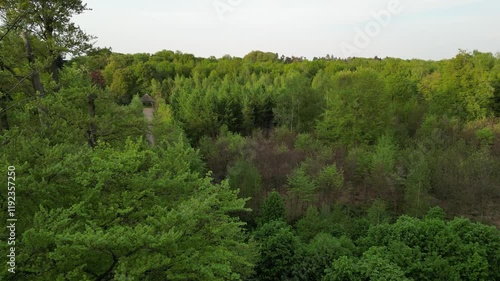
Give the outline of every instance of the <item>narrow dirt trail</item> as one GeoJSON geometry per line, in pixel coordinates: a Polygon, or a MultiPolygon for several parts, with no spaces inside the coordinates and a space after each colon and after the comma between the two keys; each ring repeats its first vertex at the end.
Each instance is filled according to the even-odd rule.
{"type": "Polygon", "coordinates": [[[152,134],[152,130],[153,128],[152,123],[154,116],[154,109],[152,108],[144,108],[143,111],[143,113],[147,120],[149,124],[148,127],[148,132],[146,136],[146,137],[151,145],[154,145],[155,143],[154,135],[152,134]]]}

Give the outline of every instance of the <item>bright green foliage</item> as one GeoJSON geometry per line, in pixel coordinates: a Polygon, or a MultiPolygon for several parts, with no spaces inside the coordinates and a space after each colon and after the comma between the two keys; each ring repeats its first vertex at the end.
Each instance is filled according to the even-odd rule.
{"type": "Polygon", "coordinates": [[[298,260],[294,268],[294,280],[321,280],[325,274],[325,270],[331,265],[331,261],[342,256],[351,256],[355,247],[351,240],[345,237],[337,238],[333,237],[329,234],[324,233],[320,233],[308,244],[302,246],[297,254],[298,260]]]}
{"type": "Polygon", "coordinates": [[[174,142],[178,140],[179,136],[183,136],[184,138],[184,133],[178,123],[174,118],[171,106],[166,104],[160,101],[156,110],[155,110],[153,122],[152,127],[152,132],[154,136],[156,141],[160,141],[164,140],[168,142],[174,142]]]}
{"type": "Polygon", "coordinates": [[[88,136],[90,124],[94,124],[96,137],[99,140],[122,146],[127,137],[136,139],[144,135],[145,127],[142,112],[142,104],[137,108],[130,106],[117,106],[109,94],[103,92],[92,84],[90,80],[89,72],[83,68],[69,66],[60,72],[59,83],[61,87],[57,95],[53,94],[47,96],[42,100],[24,100],[22,107],[10,109],[15,113],[10,120],[12,126],[21,126],[25,129],[22,136],[30,138],[37,138],[46,139],[52,145],[56,144],[85,145],[88,141],[88,136]],[[44,127],[40,126],[41,116],[32,113],[41,103],[46,113],[43,118],[44,127]],[[95,117],[89,113],[89,96],[95,96],[95,117]]]}
{"type": "Polygon", "coordinates": [[[431,187],[431,171],[429,165],[425,159],[418,159],[417,159],[409,163],[410,167],[408,173],[405,183],[405,187],[406,189],[404,194],[405,198],[405,206],[407,214],[417,217],[423,216],[428,209],[429,209],[430,205],[429,191],[431,187]]]}
{"type": "Polygon", "coordinates": [[[444,66],[441,77],[434,77],[433,80],[437,80],[432,87],[421,87],[425,97],[430,103],[430,108],[431,112],[439,114],[446,114],[449,116],[456,116],[467,121],[481,119],[490,116],[490,103],[493,97],[494,89],[489,83],[487,70],[474,64],[474,55],[461,51],[456,57],[448,61],[444,66]]]}
{"type": "Polygon", "coordinates": [[[325,190],[334,190],[339,189],[343,186],[344,182],[344,180],[343,171],[338,169],[336,165],[331,165],[324,167],[319,173],[317,178],[319,188],[325,190]]]}
{"type": "Polygon", "coordinates": [[[259,280],[268,281],[290,280],[293,273],[293,266],[296,264],[297,260],[296,252],[298,251],[300,243],[299,239],[293,233],[290,227],[284,221],[272,221],[265,224],[255,231],[254,236],[259,248],[259,257],[255,265],[255,277],[259,280]]]}
{"type": "Polygon", "coordinates": [[[375,200],[367,211],[367,218],[369,222],[373,225],[377,225],[383,223],[387,223],[388,221],[389,216],[387,210],[387,206],[385,202],[381,200],[377,199],[378,200],[375,200]]]}
{"type": "Polygon", "coordinates": [[[327,270],[324,280],[495,280],[499,277],[497,267],[499,256],[498,251],[492,250],[500,241],[500,235],[495,228],[486,226],[463,219],[457,218],[447,223],[439,217],[443,217],[442,210],[434,208],[429,213],[426,219],[420,220],[403,216],[394,224],[381,224],[371,228],[366,235],[357,241],[363,253],[360,257],[351,255],[337,258],[327,270]]]}
{"type": "Polygon", "coordinates": [[[47,112],[46,103],[43,98],[59,90],[59,75],[64,63],[63,59],[67,54],[79,55],[91,48],[89,41],[92,37],[86,34],[76,25],[72,21],[72,17],[82,13],[87,9],[86,5],[79,0],[22,1],[2,0],[0,4],[0,50],[0,109],[0,132],[16,126],[17,116],[21,112],[26,113],[33,107],[37,111],[36,115],[37,123],[31,125],[46,129],[53,125],[48,119],[53,113],[47,112]],[[21,108],[20,112],[15,112],[21,108]]]}
{"type": "Polygon", "coordinates": [[[175,80],[174,92],[171,99],[173,106],[175,118],[180,121],[188,136],[195,142],[199,140],[204,135],[212,136],[218,131],[219,127],[217,123],[217,116],[215,113],[215,98],[210,92],[206,92],[202,89],[199,80],[195,83],[192,79],[180,78],[175,80]]]}
{"type": "Polygon", "coordinates": [[[247,140],[239,134],[235,133],[232,133],[232,132],[228,130],[227,126],[222,126],[220,132],[217,142],[226,144],[228,152],[234,155],[241,156],[246,156],[245,153],[245,149],[247,145],[247,140]]]}
{"type": "Polygon", "coordinates": [[[278,55],[277,53],[265,52],[257,51],[253,51],[245,55],[243,59],[245,60],[249,60],[255,62],[277,61],[278,57],[278,55]]]}
{"type": "Polygon", "coordinates": [[[443,220],[446,218],[446,214],[442,208],[438,207],[434,207],[430,208],[425,216],[426,219],[438,219],[443,220]]]}
{"type": "Polygon", "coordinates": [[[305,161],[301,166],[292,171],[291,175],[288,176],[287,184],[289,189],[291,193],[300,199],[301,201],[311,203],[317,200],[317,193],[318,186],[317,182],[308,175],[306,170],[307,164],[305,161]]]}
{"type": "Polygon", "coordinates": [[[490,128],[483,128],[476,131],[476,136],[481,143],[485,145],[491,145],[494,143],[495,137],[493,130],[490,128]]]}
{"type": "Polygon", "coordinates": [[[374,151],[371,156],[369,183],[373,185],[378,195],[386,200],[394,200],[397,181],[396,164],[398,149],[391,137],[384,135],[379,138],[374,148],[374,151]]]}
{"type": "Polygon", "coordinates": [[[385,256],[387,253],[385,247],[373,247],[366,251],[363,255],[358,264],[362,276],[371,280],[379,280],[377,281],[388,280],[395,281],[399,280],[403,281],[411,279],[405,277],[404,272],[397,264],[386,259],[385,256]]]}
{"type": "Polygon", "coordinates": [[[253,164],[241,159],[236,162],[236,164],[228,170],[228,177],[229,185],[234,189],[239,190],[239,198],[249,198],[248,207],[255,210],[259,207],[260,203],[260,194],[262,190],[262,179],[259,172],[253,164]]]}
{"type": "Polygon", "coordinates": [[[136,139],[143,136],[146,128],[142,111],[142,105],[137,96],[135,103],[130,104],[130,106],[120,106],[114,103],[113,96],[99,89],[91,83],[89,73],[84,68],[72,67],[66,67],[60,74],[60,83],[62,87],[56,95],[47,96],[44,100],[45,106],[50,113],[47,122],[51,126],[47,129],[46,134],[57,140],[64,140],[71,143],[82,143],[85,139],[90,123],[94,123],[96,127],[96,135],[97,139],[106,142],[123,145],[125,139],[128,137],[136,139]],[[89,107],[88,100],[90,95],[95,95],[95,116],[91,116],[88,109],[89,107]],[[79,131],[79,134],[75,134],[74,131],[79,131]],[[70,134],[67,132],[74,132],[70,134]]]}
{"type": "Polygon", "coordinates": [[[350,178],[350,180],[358,184],[364,183],[369,176],[372,165],[373,160],[372,153],[365,148],[361,147],[357,147],[349,150],[346,160],[345,169],[351,171],[352,175],[350,178]]]}
{"type": "Polygon", "coordinates": [[[308,131],[312,128],[316,119],[320,115],[321,105],[323,102],[322,96],[316,91],[312,91],[309,80],[303,74],[296,72],[290,72],[282,79],[281,91],[277,99],[277,106],[275,110],[276,120],[282,125],[286,126],[292,131],[297,131],[301,132],[308,131]]]}
{"type": "Polygon", "coordinates": [[[402,280],[411,280],[413,279],[406,278],[403,270],[394,263],[385,258],[386,250],[384,247],[374,247],[363,254],[363,256],[359,259],[352,259],[348,257],[343,257],[334,261],[323,280],[333,281],[336,280],[378,280],[378,281],[387,280],[397,281],[402,280]]]}
{"type": "Polygon", "coordinates": [[[127,278],[146,280],[170,279],[177,280],[238,280],[251,272],[252,250],[243,239],[242,224],[227,213],[244,210],[245,201],[237,198],[237,191],[232,191],[226,181],[219,185],[213,185],[210,178],[201,176],[202,166],[194,151],[181,143],[169,145],[165,148],[157,147],[153,152],[140,143],[128,141],[123,149],[117,149],[103,143],[94,150],[87,149],[65,154],[62,158],[70,164],[65,168],[63,163],[49,162],[44,166],[56,173],[42,191],[50,192],[47,187],[52,186],[55,190],[48,196],[33,194],[37,197],[56,200],[33,204],[33,208],[23,214],[28,220],[35,211],[33,221],[24,230],[19,238],[23,247],[18,258],[19,280],[57,280],[62,278],[73,280],[100,278],[108,279],[127,278]],[[70,177],[64,177],[63,171],[69,169],[75,174],[70,177]],[[79,168],[72,167],[71,163],[79,163],[79,168]]]}
{"type": "Polygon", "coordinates": [[[320,217],[325,219],[324,220],[329,224],[324,226],[327,227],[328,231],[324,231],[322,232],[331,233],[334,237],[339,237],[345,235],[351,237],[354,235],[348,235],[352,233],[350,233],[351,227],[355,220],[350,216],[349,211],[345,206],[337,203],[333,206],[323,206],[320,213],[320,217]]]}
{"type": "Polygon", "coordinates": [[[300,133],[302,134],[298,134],[295,140],[294,147],[309,153],[313,153],[317,151],[323,147],[322,143],[317,139],[314,138],[311,134],[305,133],[300,133]]]}
{"type": "Polygon", "coordinates": [[[276,191],[272,191],[267,197],[261,209],[260,223],[263,224],[276,220],[280,220],[285,221],[286,217],[285,208],[285,204],[283,199],[280,194],[276,191]]]}
{"type": "Polygon", "coordinates": [[[385,67],[386,77],[385,79],[387,92],[391,99],[391,109],[394,126],[393,132],[397,140],[406,140],[414,135],[420,126],[421,120],[425,111],[425,104],[422,103],[422,96],[418,93],[417,82],[419,80],[412,79],[412,74],[411,72],[417,69],[400,60],[388,59],[385,67]]]}
{"type": "Polygon", "coordinates": [[[117,101],[122,104],[129,104],[133,95],[135,94],[135,83],[136,78],[131,70],[127,68],[122,68],[115,71],[113,75],[113,81],[110,86],[110,90],[113,95],[117,101]]]}
{"type": "Polygon", "coordinates": [[[318,234],[324,230],[327,225],[323,218],[321,218],[317,208],[311,205],[307,210],[306,215],[302,219],[298,221],[296,226],[298,235],[300,236],[302,240],[308,242],[318,234]]]}
{"type": "Polygon", "coordinates": [[[338,73],[333,77],[333,85],[327,94],[327,107],[320,120],[317,125],[317,133],[319,137],[331,141],[337,141],[346,145],[353,145],[367,143],[372,143],[386,132],[389,124],[389,114],[388,107],[389,101],[383,81],[375,71],[368,69],[360,69],[354,72],[348,72],[346,71],[338,73]]]}
{"type": "Polygon", "coordinates": [[[363,281],[359,274],[356,270],[357,264],[356,266],[356,262],[352,257],[344,256],[334,261],[330,268],[326,269],[326,274],[322,280],[327,281],[342,281],[346,280],[355,281],[363,281]]]}
{"type": "Polygon", "coordinates": [[[497,280],[499,275],[497,264],[500,257],[497,251],[492,251],[492,246],[500,244],[500,235],[495,228],[486,226],[463,219],[457,218],[449,222],[434,218],[430,215],[427,219],[421,220],[403,216],[399,218],[395,224],[382,224],[370,229],[367,236],[361,240],[361,244],[369,250],[363,254],[363,259],[369,253],[381,256],[387,264],[381,267],[404,273],[405,277],[417,280],[497,280]]]}
{"type": "Polygon", "coordinates": [[[106,83],[107,86],[109,86],[113,83],[114,73],[118,71],[120,69],[124,69],[128,67],[133,63],[133,59],[130,55],[118,54],[111,54],[111,55],[108,60],[108,62],[104,69],[103,68],[102,75],[104,76],[106,83]]]}
{"type": "Polygon", "coordinates": [[[395,166],[395,162],[396,158],[397,148],[394,144],[391,138],[387,136],[383,136],[378,139],[372,158],[371,166],[375,173],[381,173],[386,176],[393,172],[395,166]]]}
{"type": "Polygon", "coordinates": [[[33,1],[23,0],[19,1],[3,0],[1,5],[6,15],[6,24],[13,27],[14,32],[24,29],[34,34],[40,39],[46,42],[47,53],[44,54],[49,56],[48,60],[51,62],[57,58],[61,53],[70,53],[74,55],[80,54],[87,50],[91,47],[88,42],[92,37],[83,32],[76,24],[71,21],[72,16],[81,14],[87,10],[87,5],[80,0],[72,0],[66,1],[60,0],[38,1],[33,1]]]}

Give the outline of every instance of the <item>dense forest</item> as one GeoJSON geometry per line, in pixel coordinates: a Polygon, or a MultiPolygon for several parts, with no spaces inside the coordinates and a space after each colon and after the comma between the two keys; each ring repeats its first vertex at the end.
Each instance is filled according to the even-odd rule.
{"type": "MultiPolygon", "coordinates": [[[[10,167],[15,167],[15,270],[8,271],[8,256],[14,245],[4,242],[0,248],[5,266],[0,272],[1,280],[435,280],[500,280],[500,54],[459,50],[454,58],[434,61],[387,58],[290,57],[256,50],[243,57],[204,58],[167,49],[153,54],[119,54],[108,48],[93,48],[91,38],[70,20],[88,8],[79,0],[24,1],[1,0],[0,4],[0,162],[5,181],[10,167]],[[146,103],[140,98],[147,94],[155,101],[146,103]],[[145,118],[145,109],[153,110],[153,118],[145,118]]],[[[6,222],[9,217],[6,185],[1,194],[1,220],[6,222]]],[[[4,226],[0,239],[7,242],[10,234],[4,226]]]]}

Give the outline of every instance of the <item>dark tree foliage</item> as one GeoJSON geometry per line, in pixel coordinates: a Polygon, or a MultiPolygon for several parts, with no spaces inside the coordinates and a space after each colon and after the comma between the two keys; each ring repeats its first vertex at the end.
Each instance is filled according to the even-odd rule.
{"type": "Polygon", "coordinates": [[[267,197],[261,209],[260,223],[263,224],[273,221],[286,221],[285,205],[284,201],[280,194],[276,191],[272,191],[267,197]]]}

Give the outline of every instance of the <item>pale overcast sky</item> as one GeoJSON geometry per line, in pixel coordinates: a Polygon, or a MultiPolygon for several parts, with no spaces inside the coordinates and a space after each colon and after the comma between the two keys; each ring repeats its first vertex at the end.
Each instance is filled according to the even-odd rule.
{"type": "Polygon", "coordinates": [[[129,53],[154,53],[163,49],[176,50],[204,57],[213,55],[219,57],[228,54],[241,57],[253,50],[269,51],[290,56],[304,56],[308,58],[330,54],[339,57],[355,56],[362,57],[387,57],[434,59],[450,58],[458,54],[458,49],[477,50],[496,53],[500,51],[500,1],[496,0],[289,0],[192,0],[175,1],[154,0],[84,0],[92,10],[78,16],[74,20],[86,32],[98,37],[96,46],[112,48],[114,52],[129,53]]]}

